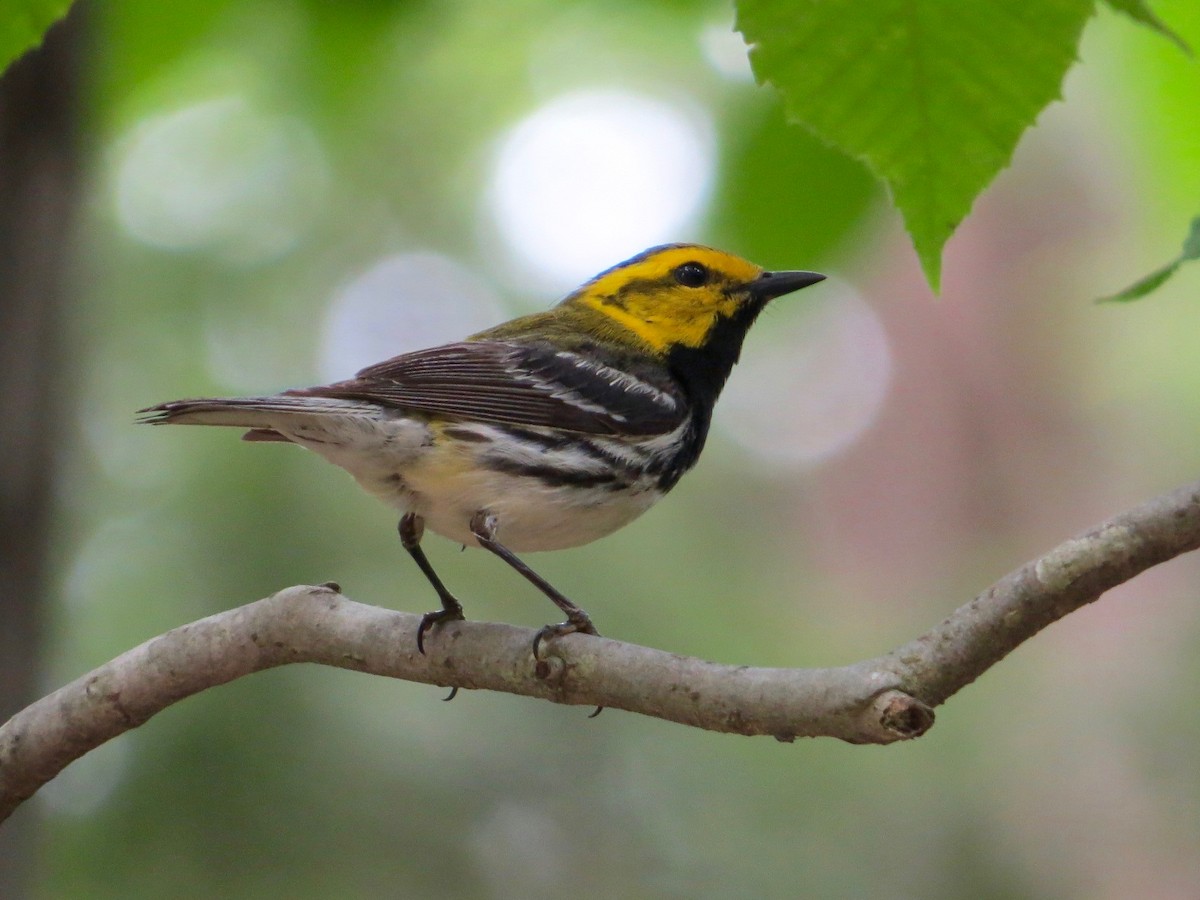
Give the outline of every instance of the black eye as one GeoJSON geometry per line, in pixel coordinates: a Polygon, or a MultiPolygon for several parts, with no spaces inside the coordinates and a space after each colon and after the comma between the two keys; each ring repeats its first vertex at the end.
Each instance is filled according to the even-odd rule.
{"type": "Polygon", "coordinates": [[[709,272],[704,266],[697,262],[688,262],[679,266],[674,270],[673,274],[677,282],[684,286],[694,288],[702,286],[709,281],[709,272]]]}

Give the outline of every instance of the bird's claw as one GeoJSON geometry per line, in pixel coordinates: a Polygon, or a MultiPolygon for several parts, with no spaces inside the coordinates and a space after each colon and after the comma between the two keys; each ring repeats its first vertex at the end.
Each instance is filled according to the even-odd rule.
{"type": "MultiPolygon", "coordinates": [[[[547,640],[574,633],[582,633],[596,636],[600,636],[590,619],[585,616],[577,619],[571,619],[565,622],[553,625],[547,625],[540,629],[535,636],[533,643],[533,652],[535,659],[540,659],[539,651],[543,642],[547,640]]],[[[587,718],[596,718],[603,710],[604,706],[597,706],[587,718]]]]}
{"type": "Polygon", "coordinates": [[[462,609],[444,608],[429,612],[423,615],[417,633],[417,646],[420,653],[425,656],[424,639],[425,635],[436,625],[446,621],[465,620],[462,609]]]}
{"type": "Polygon", "coordinates": [[[588,617],[584,616],[577,619],[571,619],[561,623],[543,626],[534,637],[532,649],[535,659],[540,658],[539,651],[544,641],[574,633],[581,633],[596,636],[601,636],[588,617]]]}

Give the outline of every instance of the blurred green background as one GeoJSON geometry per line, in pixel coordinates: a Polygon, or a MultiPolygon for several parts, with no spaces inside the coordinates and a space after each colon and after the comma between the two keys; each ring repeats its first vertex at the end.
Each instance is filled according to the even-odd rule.
{"type": "MultiPolygon", "coordinates": [[[[592,613],[605,635],[724,662],[776,666],[831,666],[875,655],[913,636],[1013,567],[1102,518],[1196,476],[1200,389],[1200,267],[1185,270],[1153,299],[1121,307],[1090,304],[1173,256],[1200,198],[1200,70],[1173,45],[1105,11],[1090,24],[1063,102],[1050,108],[947,249],[943,299],[930,296],[893,210],[863,169],[785,124],[774,92],[755,86],[725,3],[323,2],[316,0],[129,0],[91,4],[84,27],[86,174],[70,324],[70,420],[58,491],[46,692],[161,631],[295,584],[337,579],[354,600],[420,612],[436,600],[397,542],[394,514],[361,493],[344,473],[292,447],[245,445],[227,430],[134,428],[133,410],[172,397],[265,392],[348,375],[363,365],[549,305],[572,285],[650,244],[677,239],[711,243],[772,267],[824,270],[830,283],[777,304],[756,328],[720,406],[706,458],[666,501],[621,533],[586,548],[531,557],[536,568],[592,613]]],[[[1153,571],[1040,635],[941,710],[937,727],[919,742],[886,748],[715,736],[612,710],[589,722],[585,710],[473,691],[443,705],[441,690],[308,666],[264,673],[188,700],[71,766],[14,820],[41,816],[34,870],[35,897],[650,897],[1175,898],[1200,891],[1200,715],[1200,561],[1187,557],[1153,571]]],[[[473,617],[541,626],[555,610],[496,560],[431,537],[427,552],[473,617]]],[[[1194,46],[1200,46],[1200,6],[1165,0],[1154,8],[1194,46]]]]}

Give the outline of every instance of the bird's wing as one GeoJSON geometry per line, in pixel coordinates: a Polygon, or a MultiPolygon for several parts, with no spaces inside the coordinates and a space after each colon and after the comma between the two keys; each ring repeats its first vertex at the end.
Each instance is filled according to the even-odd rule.
{"type": "Polygon", "coordinates": [[[589,357],[546,344],[505,341],[466,341],[408,353],[361,370],[353,379],[325,386],[285,392],[292,395],[360,399],[403,410],[438,414],[460,419],[513,425],[544,426],[583,433],[640,436],[667,433],[680,426],[687,414],[684,398],[678,387],[666,379],[652,381],[589,357]]]}

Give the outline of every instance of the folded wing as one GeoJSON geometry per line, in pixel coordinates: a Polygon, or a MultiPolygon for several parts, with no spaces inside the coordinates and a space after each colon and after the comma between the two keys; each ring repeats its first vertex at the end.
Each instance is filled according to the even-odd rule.
{"type": "Polygon", "coordinates": [[[413,352],[363,369],[352,379],[325,386],[289,391],[285,395],[365,400],[407,411],[433,413],[461,419],[512,425],[543,426],[582,433],[639,436],[667,433],[679,426],[686,415],[683,394],[667,376],[638,373],[549,345],[498,341],[466,341],[413,352]]]}

